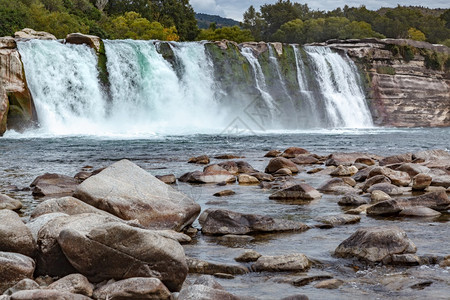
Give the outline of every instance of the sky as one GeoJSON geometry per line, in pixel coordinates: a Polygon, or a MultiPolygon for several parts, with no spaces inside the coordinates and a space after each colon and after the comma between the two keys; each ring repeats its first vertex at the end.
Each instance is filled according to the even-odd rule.
{"type": "MultiPolygon", "coordinates": [[[[351,7],[357,7],[364,5],[371,10],[375,10],[381,7],[396,7],[397,4],[410,6],[423,6],[431,8],[450,8],[450,0],[430,0],[426,1],[422,0],[368,0],[364,1],[352,0],[334,0],[300,1],[292,0],[292,2],[298,2],[304,4],[308,4],[309,8],[315,10],[332,10],[338,7],[343,7],[347,5],[351,7]]],[[[266,4],[272,4],[278,1],[276,0],[189,0],[194,9],[198,13],[206,13],[234,19],[242,22],[243,14],[251,4],[258,10],[261,5],[266,4]]]]}

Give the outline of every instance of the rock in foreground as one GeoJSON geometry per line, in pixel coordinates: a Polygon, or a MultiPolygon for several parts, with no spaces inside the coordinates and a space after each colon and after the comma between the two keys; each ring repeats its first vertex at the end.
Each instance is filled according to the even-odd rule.
{"type": "Polygon", "coordinates": [[[106,211],[116,216],[125,220],[132,220],[136,219],[145,227],[149,228],[181,230],[192,223],[198,215],[201,207],[188,197],[162,182],[147,172],[128,160],[121,160],[106,168],[98,174],[87,179],[76,189],[74,196],[93,206],[106,211]]]}
{"type": "Polygon", "coordinates": [[[158,278],[153,278],[137,277],[139,278],[131,278],[109,283],[97,289],[94,293],[94,298],[99,300],[118,299],[161,299],[159,300],[171,299],[171,295],[169,291],[158,278]]]}
{"type": "Polygon", "coordinates": [[[358,229],[356,232],[338,246],[335,251],[335,255],[339,257],[353,257],[369,261],[370,262],[380,262],[395,254],[399,254],[416,253],[416,247],[413,242],[409,239],[404,231],[396,226],[378,226],[376,227],[367,227],[358,229]]]}
{"type": "Polygon", "coordinates": [[[10,210],[0,210],[0,251],[13,252],[22,254],[28,256],[33,256],[35,251],[36,247],[35,241],[33,239],[32,234],[28,227],[23,223],[18,214],[10,210]]]}
{"type": "Polygon", "coordinates": [[[268,271],[274,272],[285,271],[302,271],[310,267],[310,262],[304,254],[296,253],[292,254],[277,256],[262,256],[252,265],[252,269],[257,272],[268,271]]]}
{"type": "Polygon", "coordinates": [[[14,285],[23,279],[28,278],[33,278],[33,274],[35,267],[34,261],[30,258],[21,254],[8,252],[0,252],[0,294],[4,292],[8,288],[14,285]]]}
{"type": "Polygon", "coordinates": [[[269,197],[270,199],[281,200],[290,200],[294,199],[309,200],[313,200],[321,197],[323,195],[320,193],[315,189],[307,184],[305,184],[301,183],[285,189],[283,189],[274,193],[269,197]]]}

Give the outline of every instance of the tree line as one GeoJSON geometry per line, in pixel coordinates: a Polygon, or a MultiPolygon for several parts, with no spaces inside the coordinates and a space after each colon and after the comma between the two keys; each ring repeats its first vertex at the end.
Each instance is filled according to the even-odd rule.
{"type": "Polygon", "coordinates": [[[394,8],[383,8],[376,11],[368,10],[365,6],[355,7],[346,6],[330,11],[311,10],[308,5],[286,0],[279,0],[275,3],[262,5],[258,10],[251,5],[244,14],[240,26],[218,26],[213,21],[207,29],[199,29],[194,11],[188,0],[6,0],[0,0],[0,36],[13,35],[15,31],[27,27],[52,33],[58,38],[64,38],[68,33],[77,32],[95,35],[108,39],[152,39],[180,41],[229,39],[237,42],[254,41],[273,41],[300,44],[325,41],[331,39],[370,38],[407,38],[434,43],[443,43],[450,47],[450,9],[429,9],[422,7],[414,7],[398,6],[394,8]]]}

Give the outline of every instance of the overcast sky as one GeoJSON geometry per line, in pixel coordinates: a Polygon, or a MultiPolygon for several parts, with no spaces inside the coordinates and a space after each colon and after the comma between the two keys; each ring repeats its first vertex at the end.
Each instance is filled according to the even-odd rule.
{"type": "MultiPolygon", "coordinates": [[[[356,7],[364,5],[369,9],[374,10],[383,7],[394,7],[398,4],[402,5],[425,6],[431,8],[450,8],[450,0],[430,0],[426,1],[422,0],[368,0],[364,1],[352,0],[333,0],[301,1],[293,0],[293,2],[306,3],[312,9],[317,10],[332,10],[338,7],[344,7],[346,4],[351,7],[356,7]]],[[[278,1],[276,0],[190,0],[190,2],[196,12],[217,15],[242,21],[242,16],[251,4],[258,10],[261,5],[266,4],[272,4],[278,1]]]]}

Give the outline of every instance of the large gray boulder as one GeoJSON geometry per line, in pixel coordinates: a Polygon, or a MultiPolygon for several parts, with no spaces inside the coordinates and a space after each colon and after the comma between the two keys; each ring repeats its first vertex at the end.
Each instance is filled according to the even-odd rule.
{"type": "Polygon", "coordinates": [[[181,291],[177,299],[180,300],[235,300],[239,299],[239,298],[225,291],[223,287],[211,276],[207,275],[202,275],[191,285],[185,287],[181,291]]]}
{"type": "Polygon", "coordinates": [[[310,228],[303,223],[295,221],[280,219],[276,219],[266,216],[251,214],[244,214],[228,210],[218,209],[208,209],[203,212],[199,218],[199,222],[202,227],[202,232],[205,234],[215,235],[238,234],[258,233],[284,231],[304,231],[310,228]]]}
{"type": "Polygon", "coordinates": [[[257,261],[252,265],[252,269],[258,272],[269,271],[273,272],[286,271],[303,271],[309,268],[311,263],[305,255],[300,253],[291,254],[276,256],[263,256],[259,257],[257,261]]]}
{"type": "Polygon", "coordinates": [[[396,226],[378,226],[376,227],[370,227],[360,228],[352,235],[338,246],[335,251],[335,255],[339,257],[353,257],[372,262],[380,262],[395,254],[400,254],[415,253],[417,249],[413,242],[409,239],[404,231],[396,226]]]}
{"type": "Polygon", "coordinates": [[[90,297],[93,295],[93,289],[94,287],[83,274],[70,274],[54,282],[48,286],[48,289],[51,289],[66,292],[77,294],[81,294],[90,297]]]}
{"type": "Polygon", "coordinates": [[[23,279],[27,278],[32,279],[35,267],[34,261],[29,257],[21,254],[9,252],[0,252],[0,295],[8,288],[13,286],[17,283],[23,279]]]}
{"type": "Polygon", "coordinates": [[[0,210],[4,209],[15,210],[19,210],[22,208],[22,204],[21,202],[6,195],[0,194],[0,210]]]}
{"type": "Polygon", "coordinates": [[[74,194],[75,197],[95,207],[108,212],[116,216],[125,220],[132,220],[137,219],[143,227],[158,229],[171,229],[179,231],[193,222],[200,212],[200,206],[187,196],[167,185],[133,163],[127,160],[121,160],[108,167],[99,173],[89,178],[79,185],[74,194]]]}
{"type": "Polygon", "coordinates": [[[69,195],[73,193],[78,185],[78,181],[74,178],[69,176],[53,173],[47,173],[38,177],[29,185],[32,189],[32,195],[40,197],[46,197],[64,195],[69,195]]]}
{"type": "Polygon", "coordinates": [[[112,278],[118,280],[136,277],[154,277],[159,279],[172,291],[179,291],[188,273],[188,268],[183,248],[177,241],[162,236],[155,231],[133,227],[119,222],[105,222],[94,227],[78,226],[72,223],[66,226],[60,233],[57,240],[66,257],[79,273],[83,274],[92,282],[98,282],[112,278]]]}
{"type": "Polygon", "coordinates": [[[88,300],[92,299],[83,295],[66,292],[62,291],[47,289],[37,289],[33,290],[26,290],[17,292],[11,295],[10,300],[38,300],[42,299],[49,300],[88,300]]]}
{"type": "Polygon", "coordinates": [[[289,169],[292,173],[297,173],[300,171],[299,170],[295,163],[288,159],[283,157],[278,157],[271,159],[269,163],[265,169],[265,173],[267,173],[271,174],[276,172],[281,169],[285,168],[289,169]]]}
{"type": "Polygon", "coordinates": [[[390,179],[391,183],[398,186],[407,186],[409,185],[411,181],[411,177],[410,176],[407,172],[397,171],[391,169],[386,167],[376,167],[371,170],[368,176],[368,178],[370,178],[379,175],[383,175],[390,179]]]}
{"type": "Polygon", "coordinates": [[[295,199],[306,200],[312,200],[320,198],[323,195],[315,189],[309,185],[304,183],[300,183],[288,188],[277,191],[268,197],[271,199],[280,200],[291,200],[295,199]]]}
{"type": "Polygon", "coordinates": [[[23,223],[18,214],[10,210],[0,210],[0,251],[13,252],[20,253],[27,256],[33,256],[36,248],[36,245],[31,233],[27,226],[23,223]]]}
{"type": "Polygon", "coordinates": [[[206,261],[194,258],[189,257],[186,259],[189,269],[189,273],[208,274],[214,274],[218,273],[236,275],[249,273],[249,269],[245,266],[233,264],[227,264],[211,262],[206,261]]]}
{"type": "Polygon", "coordinates": [[[113,300],[138,299],[142,300],[147,299],[154,299],[165,300],[171,299],[171,294],[170,292],[159,279],[156,278],[136,277],[108,283],[95,290],[92,298],[99,300],[113,300]]]}

